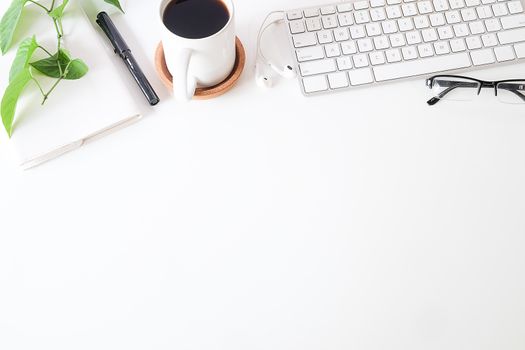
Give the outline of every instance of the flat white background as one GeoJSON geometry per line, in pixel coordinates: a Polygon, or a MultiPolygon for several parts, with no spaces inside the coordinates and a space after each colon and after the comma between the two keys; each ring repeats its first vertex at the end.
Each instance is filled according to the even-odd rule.
{"type": "MultiPolygon", "coordinates": [[[[153,71],[153,53],[159,38],[157,1],[127,1],[127,14],[115,19],[164,101],[150,110],[136,93],[146,120],[32,171],[22,172],[11,163],[7,138],[2,137],[0,147],[0,344],[2,350],[65,349],[179,349],[302,349],[395,349],[522,350],[525,346],[525,108],[500,104],[488,91],[474,102],[441,103],[432,108],[425,105],[428,95],[422,79],[308,99],[301,96],[296,82],[284,81],[271,91],[260,91],[253,82],[254,45],[259,23],[268,11],[319,3],[313,0],[236,1],[238,34],[248,50],[248,66],[237,88],[219,99],[182,105],[172,101],[153,71]]],[[[499,79],[523,76],[523,64],[470,74],[482,78],[499,79]]],[[[12,53],[0,60],[1,84],[4,89],[12,53]]]]}

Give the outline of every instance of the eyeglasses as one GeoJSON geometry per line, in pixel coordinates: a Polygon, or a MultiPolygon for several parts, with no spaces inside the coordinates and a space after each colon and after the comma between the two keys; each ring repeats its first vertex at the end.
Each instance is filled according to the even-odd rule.
{"type": "Polygon", "coordinates": [[[487,88],[494,89],[495,95],[500,102],[510,104],[525,104],[525,79],[508,80],[498,81],[485,81],[467,77],[451,75],[438,75],[427,79],[426,84],[435,94],[435,97],[426,102],[430,105],[434,105],[443,99],[448,100],[463,101],[467,101],[472,99],[480,94],[483,88],[487,88]]]}

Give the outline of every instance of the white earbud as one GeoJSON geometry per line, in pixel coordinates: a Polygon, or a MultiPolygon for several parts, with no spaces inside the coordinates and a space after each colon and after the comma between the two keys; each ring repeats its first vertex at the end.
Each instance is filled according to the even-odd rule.
{"type": "Polygon", "coordinates": [[[261,44],[261,40],[267,29],[276,24],[283,22],[282,18],[277,19],[267,24],[270,17],[274,14],[283,14],[283,12],[271,12],[265,19],[262,24],[258,35],[257,46],[257,54],[255,72],[256,84],[262,87],[269,88],[273,87],[273,79],[276,74],[287,79],[291,79],[296,77],[296,73],[292,63],[286,64],[282,67],[267,59],[262,51],[261,44]]]}
{"type": "Polygon", "coordinates": [[[255,73],[256,81],[257,85],[262,88],[269,88],[273,87],[273,72],[270,71],[269,67],[268,67],[260,62],[257,62],[256,65],[255,73]]]}

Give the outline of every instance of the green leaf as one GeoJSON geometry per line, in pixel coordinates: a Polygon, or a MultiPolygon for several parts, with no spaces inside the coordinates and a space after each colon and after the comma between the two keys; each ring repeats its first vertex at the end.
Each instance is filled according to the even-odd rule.
{"type": "Polygon", "coordinates": [[[10,70],[9,81],[12,81],[14,77],[18,75],[22,70],[27,69],[29,65],[29,61],[35,51],[38,47],[38,44],[34,35],[32,38],[28,38],[23,41],[20,45],[18,49],[17,53],[10,70]]]}
{"type": "Polygon", "coordinates": [[[86,75],[89,69],[87,65],[80,59],[76,59],[72,60],[69,66],[67,74],[65,79],[72,80],[76,80],[81,78],[86,75]]]}
{"type": "Polygon", "coordinates": [[[1,102],[0,108],[0,112],[5,129],[10,137],[12,135],[14,118],[18,101],[23,91],[30,80],[32,79],[28,68],[18,73],[12,80],[8,86],[5,92],[1,102]]]}
{"type": "Polygon", "coordinates": [[[2,18],[0,22],[0,49],[3,55],[8,51],[12,42],[15,31],[20,21],[21,16],[25,5],[28,0],[13,0],[10,6],[2,18]]]}
{"type": "Polygon", "coordinates": [[[50,16],[55,19],[60,19],[63,17],[64,11],[66,7],[68,4],[69,0],[64,0],[60,6],[58,6],[49,13],[50,16]]]}
{"type": "Polygon", "coordinates": [[[87,65],[82,60],[78,59],[72,60],[68,52],[60,48],[59,52],[51,57],[31,63],[31,66],[46,76],[53,78],[61,78],[69,80],[74,80],[82,78],[87,73],[88,69],[87,65]],[[62,76],[65,72],[66,76],[62,76]]]}
{"type": "Polygon", "coordinates": [[[124,10],[123,10],[119,1],[120,0],[103,0],[107,3],[112,5],[116,7],[122,12],[124,13],[124,10]]]}

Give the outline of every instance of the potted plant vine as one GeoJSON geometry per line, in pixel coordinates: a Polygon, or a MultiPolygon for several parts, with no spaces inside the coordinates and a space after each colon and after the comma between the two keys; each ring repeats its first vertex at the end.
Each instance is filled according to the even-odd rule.
{"type": "MultiPolygon", "coordinates": [[[[13,0],[0,21],[0,50],[3,56],[8,52],[13,45],[13,37],[18,26],[23,20],[23,11],[26,6],[36,6],[42,11],[42,15],[50,20],[56,33],[57,41],[56,48],[52,49],[42,46],[38,41],[36,35],[25,39],[20,43],[9,73],[9,83],[4,93],[0,106],[0,113],[3,125],[7,133],[11,138],[18,99],[30,83],[40,91],[42,98],[41,102],[43,105],[62,80],[75,80],[80,79],[88,73],[88,66],[79,58],[73,58],[71,54],[63,44],[64,29],[61,23],[70,0],[13,0]],[[52,84],[46,87],[39,81],[35,71],[54,80],[52,84]],[[37,60],[33,60],[33,56],[37,50],[43,51],[47,57],[37,60]]],[[[102,0],[108,3],[123,11],[119,0],[102,0]]]]}

